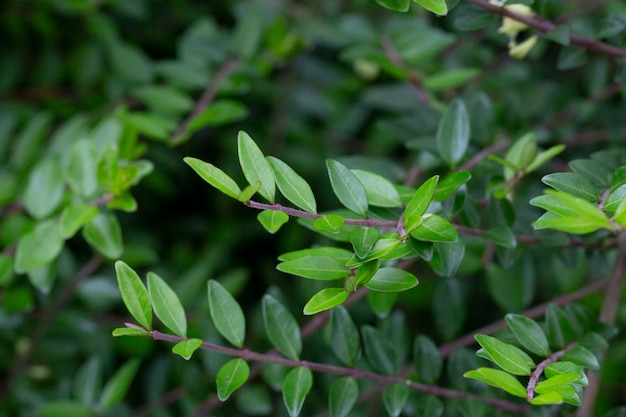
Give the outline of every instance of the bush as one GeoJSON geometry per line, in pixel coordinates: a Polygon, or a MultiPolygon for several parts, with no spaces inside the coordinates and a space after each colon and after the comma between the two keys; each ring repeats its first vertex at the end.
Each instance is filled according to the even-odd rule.
{"type": "Polygon", "coordinates": [[[285,2],[18,1],[3,3],[2,34],[7,40],[0,71],[5,100],[0,109],[0,316],[1,415],[17,416],[385,415],[452,416],[622,416],[626,411],[623,403],[626,310],[623,281],[626,258],[626,155],[624,148],[626,6],[618,2],[570,3],[554,0],[523,1],[505,5],[485,1],[408,0],[285,2]]]}

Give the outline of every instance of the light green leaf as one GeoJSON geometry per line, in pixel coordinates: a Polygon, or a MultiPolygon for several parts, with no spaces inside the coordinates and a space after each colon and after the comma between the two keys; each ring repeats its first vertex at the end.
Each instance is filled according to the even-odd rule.
{"type": "Polygon", "coordinates": [[[466,171],[456,171],[449,174],[445,177],[438,183],[434,194],[433,199],[440,202],[445,200],[453,194],[458,188],[471,179],[471,174],[466,171]]]}
{"type": "Polygon", "coordinates": [[[369,281],[379,269],[381,263],[380,260],[374,260],[365,263],[359,266],[355,275],[356,280],[355,284],[358,286],[363,285],[369,281]]]}
{"type": "Polygon", "coordinates": [[[235,358],[227,362],[221,367],[216,376],[217,395],[220,401],[226,401],[234,391],[241,387],[248,379],[250,372],[249,366],[246,361],[240,358],[235,358]]]}
{"type": "Polygon", "coordinates": [[[170,86],[150,85],[143,85],[132,90],[132,94],[149,108],[158,113],[177,116],[188,112],[193,106],[193,102],[189,96],[170,86]]]}
{"type": "Polygon", "coordinates": [[[71,237],[85,224],[95,217],[98,213],[98,209],[94,206],[78,203],[76,204],[66,206],[63,211],[61,217],[61,234],[64,239],[67,239],[71,237]]]}
{"type": "Polygon", "coordinates": [[[483,71],[479,68],[459,68],[436,73],[423,79],[423,85],[425,89],[433,91],[445,90],[461,86],[467,83],[472,79],[478,76],[483,71]]]}
{"type": "Polygon", "coordinates": [[[107,213],[101,212],[87,223],[83,228],[82,233],[85,240],[99,252],[106,257],[110,259],[114,259],[118,258],[122,255],[123,251],[122,231],[120,225],[116,216],[111,213],[107,213]]]}
{"type": "Polygon", "coordinates": [[[343,303],[348,298],[349,294],[344,288],[325,288],[317,293],[308,301],[304,307],[303,312],[306,316],[327,310],[343,303]]]}
{"type": "Polygon", "coordinates": [[[419,283],[416,277],[407,271],[393,267],[385,267],[377,270],[371,279],[364,284],[370,290],[381,292],[398,292],[407,290],[414,287],[419,283]]]}
{"type": "Polygon", "coordinates": [[[245,177],[250,184],[261,183],[259,193],[270,202],[274,204],[276,186],[275,179],[271,166],[257,145],[246,132],[240,131],[237,138],[238,148],[238,153],[240,165],[245,177]]]}
{"type": "Polygon", "coordinates": [[[369,205],[380,207],[402,207],[402,202],[398,192],[392,183],[385,178],[377,174],[368,171],[353,169],[352,171],[363,185],[365,189],[369,205]]]}
{"type": "Polygon", "coordinates": [[[238,199],[241,192],[240,187],[236,184],[234,180],[220,169],[211,164],[192,157],[185,157],[183,160],[204,180],[217,189],[231,198],[238,199]]]}
{"type": "Polygon", "coordinates": [[[557,190],[583,199],[590,202],[595,202],[599,199],[597,193],[593,184],[580,174],[569,172],[560,172],[558,173],[552,173],[542,177],[541,181],[557,190]]]}
{"type": "Polygon", "coordinates": [[[285,197],[285,198],[298,207],[310,213],[316,213],[316,202],[312,191],[310,185],[289,166],[284,162],[271,156],[267,158],[273,171],[276,183],[280,191],[285,197]]]}
{"type": "Polygon", "coordinates": [[[358,383],[353,378],[347,377],[342,377],[333,382],[330,387],[328,400],[329,402],[329,411],[330,417],[346,417],[349,413],[354,405],[358,397],[359,391],[358,383]]]}
{"type": "Polygon", "coordinates": [[[115,267],[119,289],[124,303],[128,311],[142,327],[148,330],[152,329],[152,307],[148,291],[135,271],[122,261],[116,261],[115,267]]]}
{"type": "Polygon", "coordinates": [[[253,196],[258,192],[261,187],[261,183],[257,181],[256,183],[248,185],[242,190],[237,199],[241,202],[244,203],[248,203],[253,196]]]}
{"type": "MultiPolygon", "coordinates": [[[[449,106],[446,112],[443,116],[439,124],[436,137],[437,148],[442,159],[450,166],[455,166],[464,156],[469,145],[470,133],[470,123],[469,118],[465,104],[461,99],[455,99],[449,106]]],[[[444,5],[446,3],[441,1],[444,5]]]]}
{"type": "Polygon", "coordinates": [[[390,417],[398,417],[402,411],[408,398],[409,392],[409,388],[406,384],[400,383],[395,383],[387,386],[383,391],[383,402],[387,412],[390,417]]]}
{"type": "Polygon", "coordinates": [[[363,185],[359,180],[357,176],[344,165],[335,160],[327,159],[326,162],[328,173],[333,191],[340,202],[348,209],[364,217],[368,209],[368,202],[366,190],[363,185]]]}
{"type": "Polygon", "coordinates": [[[336,233],[340,232],[344,223],[344,217],[337,215],[332,214],[328,214],[316,219],[313,223],[313,229],[320,231],[325,231],[331,233],[336,233]]]}
{"type": "Polygon", "coordinates": [[[563,397],[557,391],[553,391],[548,393],[540,395],[536,397],[529,401],[533,405],[548,405],[563,404],[563,397]]]}
{"type": "Polygon", "coordinates": [[[421,224],[410,233],[411,236],[418,240],[432,242],[444,242],[453,243],[458,240],[458,231],[444,218],[434,214],[423,217],[421,224]]]}
{"type": "Polygon", "coordinates": [[[14,268],[16,273],[25,273],[39,268],[47,264],[56,258],[62,250],[64,242],[61,232],[61,228],[58,222],[54,220],[47,220],[47,221],[37,224],[34,229],[21,237],[17,243],[14,268]]]}
{"type": "Polygon", "coordinates": [[[351,268],[357,267],[369,261],[381,258],[389,254],[397,248],[397,247],[403,243],[398,239],[396,234],[396,237],[388,238],[382,238],[377,240],[369,252],[364,258],[360,258],[355,255],[349,260],[346,263],[347,266],[351,268]]]}
{"type": "Polygon", "coordinates": [[[546,378],[551,378],[555,376],[566,374],[575,374],[579,377],[573,382],[577,385],[584,386],[588,386],[588,379],[583,369],[578,365],[572,362],[568,361],[557,361],[547,366],[544,372],[546,378]]]}
{"type": "Polygon", "coordinates": [[[44,159],[38,163],[29,176],[24,193],[23,202],[27,212],[37,219],[43,219],[52,213],[60,204],[64,194],[64,178],[60,162],[58,157],[44,159]]]}
{"type": "Polygon", "coordinates": [[[312,373],[308,368],[300,367],[296,367],[289,371],[285,377],[282,386],[283,400],[290,417],[295,417],[299,416],[301,410],[304,402],[313,385],[313,378],[312,373]]]}
{"type": "Polygon", "coordinates": [[[428,10],[438,15],[446,15],[448,12],[448,8],[445,0],[412,0],[416,3],[428,10]]]}
{"type": "Polygon", "coordinates": [[[531,369],[525,357],[521,355],[515,347],[496,338],[487,335],[477,334],[474,337],[487,353],[493,362],[504,370],[514,375],[530,375],[531,369]]]}
{"type": "Polygon", "coordinates": [[[126,126],[136,130],[147,137],[157,140],[164,141],[168,140],[168,139],[176,127],[176,122],[173,118],[150,112],[133,112],[118,115],[119,120],[126,126]]]}
{"type": "Polygon", "coordinates": [[[270,233],[273,234],[277,232],[284,224],[288,222],[289,216],[285,213],[279,210],[264,210],[257,215],[257,219],[262,226],[270,233]]]}
{"type": "Polygon", "coordinates": [[[268,337],[272,344],[285,356],[292,359],[298,359],[302,349],[302,342],[299,327],[296,320],[282,304],[270,295],[266,294],[262,300],[262,310],[265,327],[268,337]]]}
{"type": "Polygon", "coordinates": [[[489,368],[477,368],[479,369],[469,371],[464,373],[464,377],[478,380],[492,386],[503,390],[512,395],[522,398],[526,398],[526,391],[523,385],[514,377],[508,373],[497,369],[489,368]]]}
{"type": "Polygon", "coordinates": [[[524,135],[520,138],[516,140],[506,154],[504,160],[505,164],[504,173],[506,181],[510,180],[520,169],[524,169],[528,167],[536,160],[537,155],[537,145],[535,135],[532,131],[524,135]]]}
{"type": "Polygon", "coordinates": [[[404,223],[405,229],[409,230],[410,229],[408,221],[412,216],[418,215],[423,217],[432,201],[439,178],[439,176],[433,176],[426,181],[418,188],[406,207],[403,215],[404,217],[404,223]]]}
{"type": "Polygon", "coordinates": [[[93,416],[93,412],[91,408],[77,401],[71,400],[52,400],[36,408],[36,415],[39,417],[89,417],[93,416]]]}
{"type": "Polygon", "coordinates": [[[540,356],[546,357],[551,354],[547,338],[541,327],[537,322],[527,317],[516,314],[507,314],[505,317],[506,322],[521,345],[527,350],[540,356]]]}
{"type": "Polygon", "coordinates": [[[237,347],[242,348],[244,342],[246,326],[244,313],[239,304],[231,294],[217,281],[213,280],[209,280],[207,284],[207,291],[210,316],[216,328],[221,335],[232,344],[237,347]]]}
{"type": "Polygon", "coordinates": [[[540,394],[544,394],[553,391],[557,391],[562,387],[566,385],[579,379],[579,374],[560,374],[550,377],[545,380],[538,383],[535,388],[535,392],[540,394]]]}
{"type": "Polygon", "coordinates": [[[148,291],[154,312],[161,322],[169,329],[177,335],[181,337],[186,337],[187,323],[185,312],[183,307],[177,295],[163,279],[153,272],[148,272],[147,279],[148,286],[148,291]]]}
{"type": "Polygon", "coordinates": [[[565,150],[565,145],[559,144],[561,145],[556,145],[551,147],[545,151],[539,153],[534,160],[526,169],[526,174],[534,171],[558,154],[565,150]]]}
{"type": "Polygon", "coordinates": [[[585,234],[594,232],[601,229],[605,229],[612,230],[612,226],[608,219],[598,220],[600,219],[566,216],[553,216],[547,213],[531,224],[535,230],[547,229],[547,228],[575,234],[585,234]]]}
{"type": "Polygon", "coordinates": [[[341,261],[328,256],[307,256],[282,262],[276,266],[279,271],[306,278],[322,280],[330,280],[341,279],[350,274],[350,270],[341,261]]]}
{"type": "Polygon", "coordinates": [[[202,339],[192,338],[187,340],[182,341],[173,346],[172,352],[180,356],[185,360],[189,360],[197,349],[201,347],[202,343],[202,339]]]}
{"type": "Polygon", "coordinates": [[[99,408],[102,410],[106,410],[111,408],[122,400],[128,391],[140,365],[140,360],[137,358],[133,358],[120,367],[112,377],[108,380],[103,389],[99,402],[99,408]]]}
{"type": "Polygon", "coordinates": [[[372,249],[373,245],[377,242],[380,236],[380,232],[376,228],[366,227],[358,227],[351,231],[349,236],[350,242],[354,249],[356,256],[360,258],[365,258],[369,254],[372,249]]]}
{"type": "Polygon", "coordinates": [[[319,246],[316,247],[288,252],[281,255],[277,258],[281,261],[287,261],[312,256],[325,256],[333,258],[342,262],[346,262],[352,256],[352,252],[342,248],[330,246],[319,246]]]}
{"type": "Polygon", "coordinates": [[[131,328],[125,327],[123,328],[117,328],[113,330],[112,335],[113,337],[130,336],[151,336],[151,332],[141,329],[131,328]]]}
{"type": "Polygon", "coordinates": [[[332,340],[330,346],[333,352],[339,361],[345,365],[352,367],[360,357],[361,351],[361,345],[359,333],[349,313],[345,307],[338,306],[331,311],[330,318],[330,340],[332,340]]]}

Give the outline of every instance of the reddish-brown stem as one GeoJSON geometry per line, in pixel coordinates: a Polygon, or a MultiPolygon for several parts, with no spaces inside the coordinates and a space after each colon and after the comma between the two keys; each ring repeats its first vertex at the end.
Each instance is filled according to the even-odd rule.
{"type": "Polygon", "coordinates": [[[532,373],[529,379],[527,386],[527,400],[530,401],[534,398],[535,389],[539,379],[543,373],[546,368],[551,364],[557,361],[569,350],[570,350],[578,344],[574,342],[571,343],[563,349],[558,351],[554,353],[544,360],[540,362],[532,373]]]}

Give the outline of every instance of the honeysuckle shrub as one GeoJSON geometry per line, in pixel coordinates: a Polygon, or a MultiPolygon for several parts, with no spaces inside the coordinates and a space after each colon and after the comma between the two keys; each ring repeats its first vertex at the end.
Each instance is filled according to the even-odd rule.
{"type": "Polygon", "coordinates": [[[0,79],[3,101],[0,107],[0,414],[10,416],[201,416],[205,415],[374,416],[624,416],[625,305],[626,225],[625,75],[626,5],[619,2],[385,0],[342,2],[241,1],[237,2],[71,1],[33,2],[9,0],[2,4],[0,79]]]}

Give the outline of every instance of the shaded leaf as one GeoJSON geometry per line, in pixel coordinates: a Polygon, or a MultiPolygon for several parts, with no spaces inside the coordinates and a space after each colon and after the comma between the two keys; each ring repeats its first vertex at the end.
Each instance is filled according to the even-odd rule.
{"type": "Polygon", "coordinates": [[[449,166],[455,166],[464,156],[469,144],[470,126],[469,117],[464,102],[458,98],[451,102],[451,103],[440,121],[437,132],[436,141],[440,156],[449,166]]]}
{"type": "Polygon", "coordinates": [[[139,359],[133,358],[120,367],[112,377],[106,383],[99,401],[99,405],[100,409],[105,410],[110,409],[121,401],[128,391],[140,365],[139,359]]]}
{"type": "Polygon", "coordinates": [[[335,355],[340,362],[347,366],[354,366],[361,353],[361,346],[359,333],[348,311],[343,306],[339,306],[331,311],[330,320],[330,345],[335,355]]]}
{"type": "Polygon", "coordinates": [[[38,406],[36,410],[37,416],[44,417],[91,417],[93,413],[91,408],[74,400],[55,400],[44,403],[46,404],[38,406]]]}
{"type": "Polygon", "coordinates": [[[54,220],[47,220],[47,221],[37,224],[33,230],[23,235],[19,240],[16,248],[14,268],[16,273],[23,273],[32,271],[47,264],[56,258],[62,250],[64,242],[59,223],[54,220]]]}
{"type": "Polygon", "coordinates": [[[398,383],[387,385],[383,391],[383,402],[387,412],[390,417],[398,417],[402,411],[408,398],[409,392],[409,388],[406,384],[398,383]]]}
{"type": "Polygon", "coordinates": [[[292,359],[298,359],[302,349],[302,342],[300,333],[300,329],[295,319],[280,302],[270,295],[266,294],[262,300],[262,308],[263,318],[267,335],[272,344],[285,356],[292,359]]]}
{"type": "Polygon", "coordinates": [[[396,353],[392,342],[379,330],[366,324],[362,329],[363,342],[365,354],[372,366],[378,371],[387,375],[393,375],[396,370],[396,353]]]}
{"type": "Polygon", "coordinates": [[[423,335],[417,335],[414,341],[413,348],[413,361],[417,375],[420,381],[429,384],[434,384],[441,374],[443,366],[443,361],[436,344],[429,338],[423,335]]]}
{"type": "Polygon", "coordinates": [[[438,15],[446,15],[448,12],[448,8],[445,0],[412,0],[416,3],[428,10],[438,15]]]}
{"type": "Polygon", "coordinates": [[[59,158],[46,158],[37,164],[30,174],[24,193],[23,200],[24,206],[30,215],[38,219],[43,219],[52,213],[60,204],[64,194],[64,180],[63,173],[59,158]]]}

